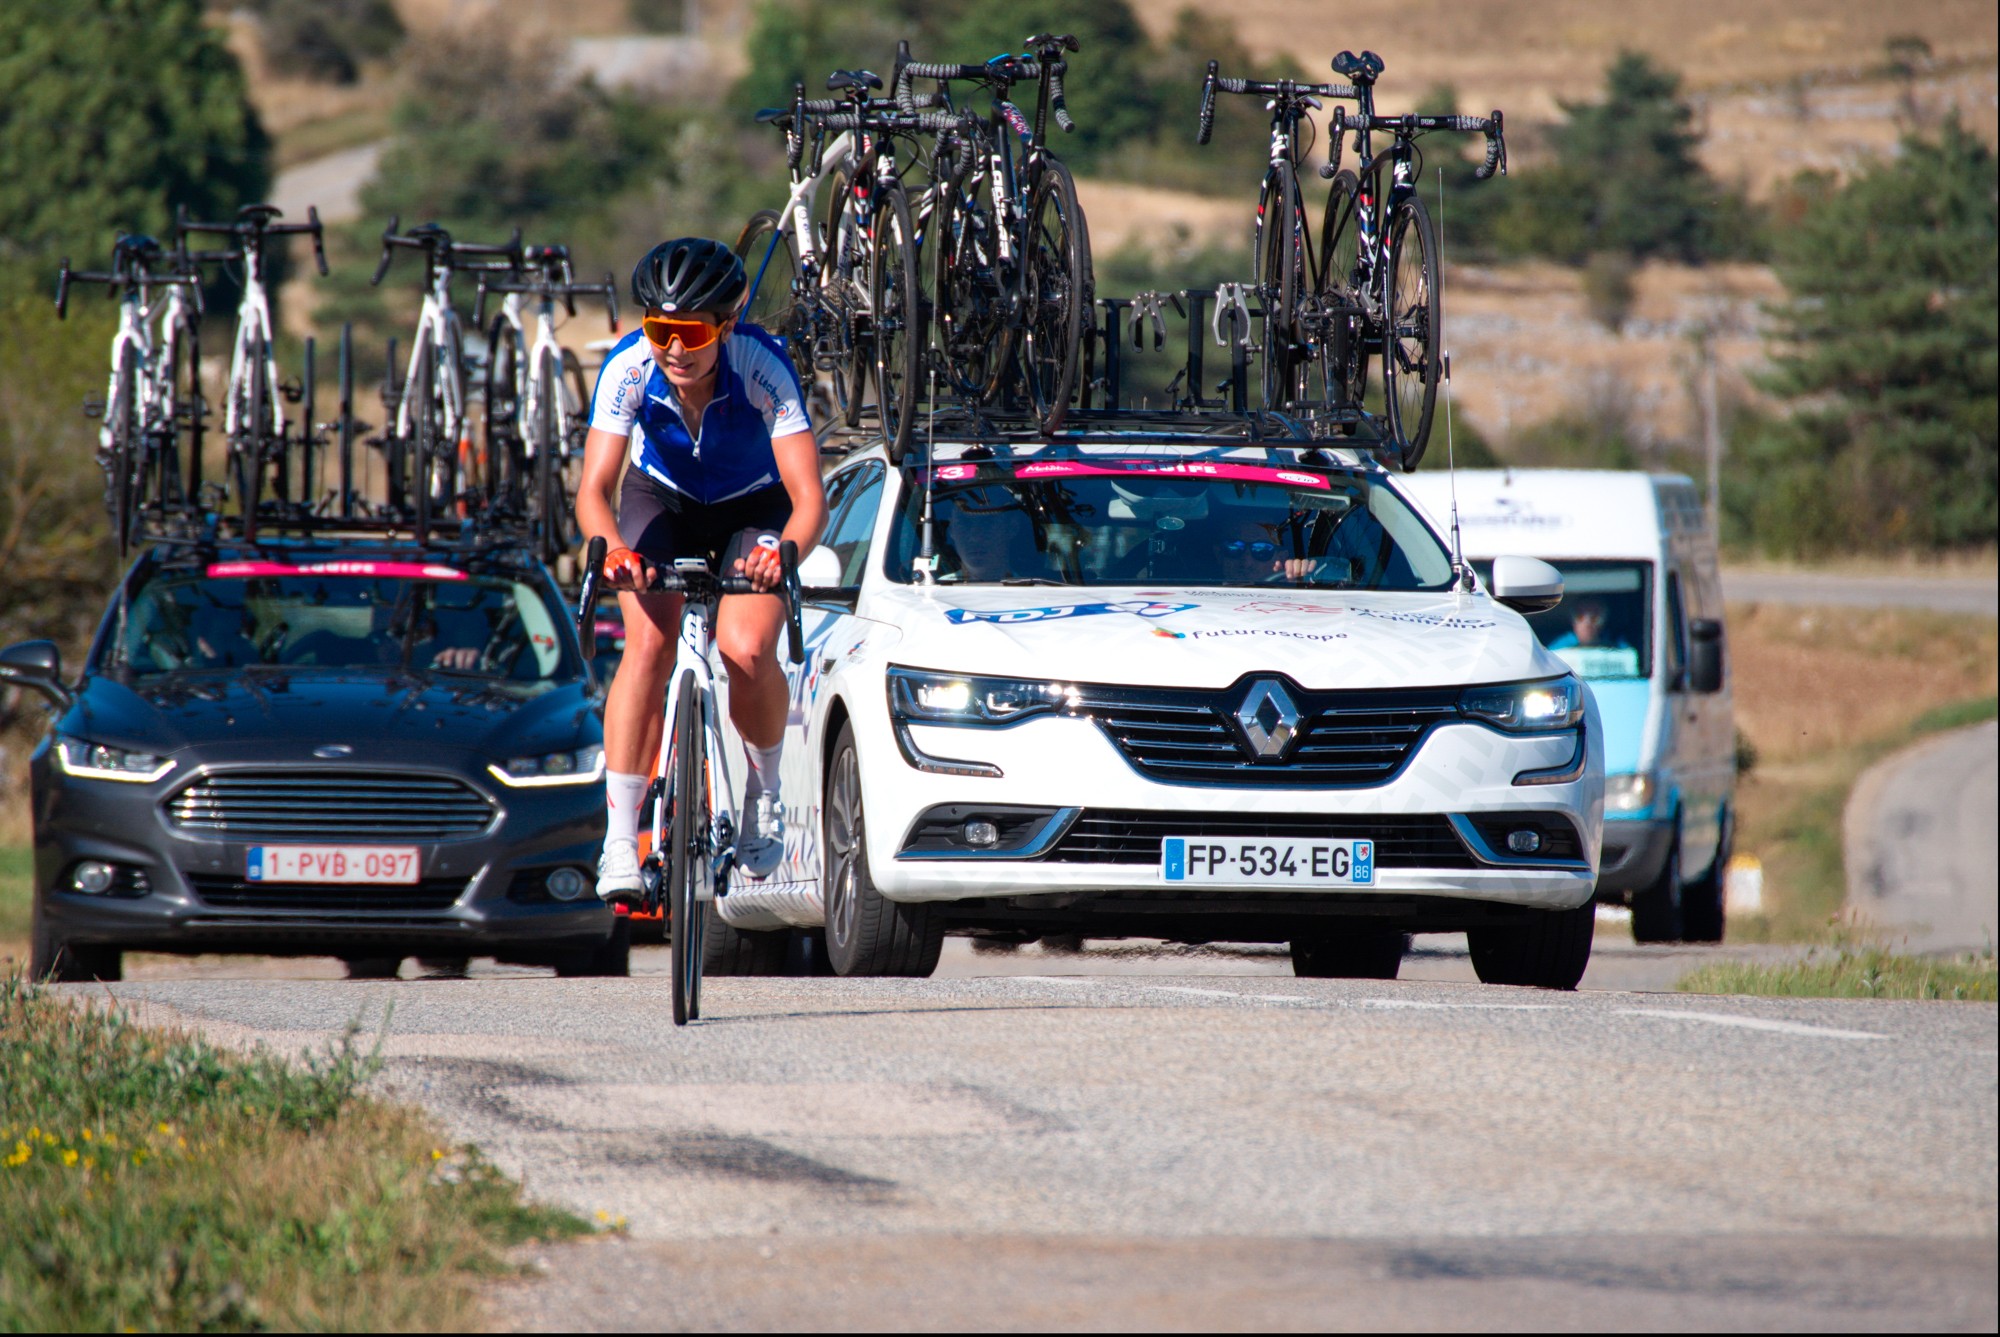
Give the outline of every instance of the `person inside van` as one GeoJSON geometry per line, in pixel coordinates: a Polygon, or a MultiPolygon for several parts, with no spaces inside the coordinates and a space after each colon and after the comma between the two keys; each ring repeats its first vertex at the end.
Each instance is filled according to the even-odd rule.
{"type": "Polygon", "coordinates": [[[1577,601],[1571,612],[1571,629],[1549,643],[1548,648],[1553,651],[1580,648],[1631,649],[1629,643],[1615,633],[1609,637],[1605,636],[1608,614],[1604,601],[1596,598],[1584,598],[1577,601]]]}

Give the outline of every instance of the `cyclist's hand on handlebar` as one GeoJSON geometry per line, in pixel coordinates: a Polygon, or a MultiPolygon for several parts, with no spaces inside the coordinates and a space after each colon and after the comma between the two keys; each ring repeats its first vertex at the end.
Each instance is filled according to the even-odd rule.
{"type": "Polygon", "coordinates": [[[783,581],[783,568],[776,538],[761,539],[746,555],[735,562],[735,573],[749,580],[759,591],[766,592],[776,589],[783,581]]]}
{"type": "Polygon", "coordinates": [[[620,547],[608,553],[603,563],[602,578],[607,587],[619,590],[643,590],[651,585],[657,574],[655,569],[630,548],[620,547]]]}

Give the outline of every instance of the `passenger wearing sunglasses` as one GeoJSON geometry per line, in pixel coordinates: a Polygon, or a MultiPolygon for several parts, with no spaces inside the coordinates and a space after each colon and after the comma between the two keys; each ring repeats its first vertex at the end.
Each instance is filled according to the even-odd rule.
{"type": "Polygon", "coordinates": [[[1282,537],[1284,528],[1259,521],[1242,521],[1228,528],[1218,545],[1217,559],[1225,584],[1286,584],[1345,579],[1350,563],[1335,557],[1301,558],[1291,556],[1291,544],[1282,537]]]}
{"type": "MultiPolygon", "coordinates": [[[[634,268],[632,298],[644,313],[641,328],[613,346],[593,393],[576,517],[585,537],[607,539],[604,581],[619,593],[627,640],[605,707],[607,833],[597,886],[606,900],[636,900],[641,892],[636,843],[639,810],[662,739],[661,704],[674,669],[681,597],[638,592],[677,557],[701,557],[769,591],[780,582],[779,542],[790,538],[803,553],[815,546],[826,516],[816,446],[792,361],[777,338],[736,318],[748,284],[740,260],[719,241],[686,237],[657,245],[634,268]]],[[[716,641],[728,671],[730,715],[750,761],[738,845],[738,867],[754,878],[768,877],[782,859],[784,830],[778,767],[788,704],[787,683],[776,658],[784,606],[775,594],[724,596],[717,611],[716,641]]]]}

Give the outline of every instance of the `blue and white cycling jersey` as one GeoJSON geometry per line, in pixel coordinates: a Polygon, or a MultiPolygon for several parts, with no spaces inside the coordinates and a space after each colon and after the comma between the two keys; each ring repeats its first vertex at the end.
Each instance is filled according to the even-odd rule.
{"type": "Polygon", "coordinates": [[[811,429],[796,371],[781,342],[756,326],[739,323],[719,354],[716,391],[692,433],[683,418],[677,394],[655,361],[642,331],[634,331],[613,347],[602,366],[592,398],[590,428],[630,436],[630,464],[650,477],[702,504],[713,504],[742,496],[780,482],[771,443],[773,438],[811,429]]]}

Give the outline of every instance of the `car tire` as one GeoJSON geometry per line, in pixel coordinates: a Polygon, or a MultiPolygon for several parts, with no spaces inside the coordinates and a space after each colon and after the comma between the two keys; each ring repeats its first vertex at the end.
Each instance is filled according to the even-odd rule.
{"type": "Polygon", "coordinates": [[[1289,942],[1294,975],[1303,978],[1336,978],[1392,980],[1398,976],[1401,964],[1410,942],[1409,934],[1373,927],[1309,934],[1294,938],[1289,942]]]}
{"type": "Polygon", "coordinates": [[[449,977],[463,977],[469,969],[471,958],[467,956],[420,956],[415,959],[420,967],[434,975],[449,977]]]}
{"type": "Polygon", "coordinates": [[[1474,928],[1467,933],[1473,967],[1480,982],[1570,991],[1576,988],[1587,968],[1593,941],[1596,906],[1588,901],[1571,910],[1535,911],[1526,923],[1474,928]]]}
{"type": "Polygon", "coordinates": [[[566,952],[556,957],[553,964],[558,978],[627,977],[630,973],[631,927],[629,919],[621,915],[615,919],[612,931],[603,943],[597,947],[566,952]]]}
{"type": "Polygon", "coordinates": [[[1681,896],[1681,940],[1692,943],[1715,944],[1723,941],[1726,927],[1725,894],[1726,869],[1733,848],[1733,824],[1726,820],[1710,867],[1702,877],[1684,883],[1681,896]]]}
{"type": "Polygon", "coordinates": [[[943,943],[943,917],[932,904],[902,904],[885,899],[874,886],[868,869],[865,822],[857,752],[851,724],[846,724],[836,741],[826,779],[822,846],[826,863],[826,939],[829,958],[838,976],[929,977],[938,965],[943,943]]]}
{"type": "Polygon", "coordinates": [[[1683,907],[1685,891],[1682,878],[1680,837],[1676,830],[1660,873],[1653,884],[1636,892],[1632,900],[1631,936],[1636,943],[1667,943],[1680,941],[1683,935],[1683,907]]]}
{"type": "Polygon", "coordinates": [[[704,906],[703,976],[777,976],[785,973],[785,964],[792,934],[789,929],[763,931],[739,929],[727,924],[712,902],[704,906]]]}
{"type": "Polygon", "coordinates": [[[37,982],[61,983],[117,982],[122,979],[122,951],[115,947],[74,944],[57,937],[46,927],[38,905],[31,932],[29,978],[37,982]]]}
{"type": "Polygon", "coordinates": [[[398,978],[403,959],[399,956],[343,956],[339,958],[345,967],[347,980],[387,980],[398,978]]]}

